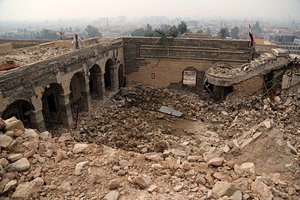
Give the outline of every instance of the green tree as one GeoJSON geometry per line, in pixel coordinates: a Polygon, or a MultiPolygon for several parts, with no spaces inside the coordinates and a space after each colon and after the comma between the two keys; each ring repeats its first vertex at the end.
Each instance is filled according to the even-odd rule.
{"type": "Polygon", "coordinates": [[[222,39],[226,39],[224,38],[229,37],[229,31],[228,27],[223,27],[225,28],[221,28],[219,33],[219,37],[222,39]]]}
{"type": "Polygon", "coordinates": [[[38,39],[58,39],[58,36],[56,32],[54,31],[52,31],[48,29],[42,29],[38,35],[38,39]]]}
{"type": "Polygon", "coordinates": [[[151,25],[147,24],[146,29],[144,32],[144,36],[149,37],[153,37],[154,33],[151,25]]]}
{"type": "Polygon", "coordinates": [[[231,29],[231,37],[235,39],[238,39],[239,37],[239,33],[240,31],[238,27],[236,25],[235,27],[231,29]]]}
{"type": "Polygon", "coordinates": [[[178,30],[180,34],[183,34],[187,32],[188,31],[187,27],[187,23],[185,21],[181,21],[178,25],[178,30]]]}
{"type": "Polygon", "coordinates": [[[93,26],[89,25],[85,28],[85,30],[87,38],[98,37],[102,37],[102,35],[99,30],[99,29],[93,26]]]}
{"type": "Polygon", "coordinates": [[[145,34],[145,30],[142,28],[138,28],[140,29],[135,29],[131,34],[131,36],[144,36],[145,34]]]}

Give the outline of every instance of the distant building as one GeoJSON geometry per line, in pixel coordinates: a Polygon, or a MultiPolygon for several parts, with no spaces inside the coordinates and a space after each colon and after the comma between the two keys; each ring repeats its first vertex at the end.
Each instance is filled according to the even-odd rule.
{"type": "Polygon", "coordinates": [[[292,54],[296,54],[300,55],[300,45],[296,44],[279,44],[278,47],[279,48],[283,49],[287,51],[288,51],[288,53],[292,54]]]}

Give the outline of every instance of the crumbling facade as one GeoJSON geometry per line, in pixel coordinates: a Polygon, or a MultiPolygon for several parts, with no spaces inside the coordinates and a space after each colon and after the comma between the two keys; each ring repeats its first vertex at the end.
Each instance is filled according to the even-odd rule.
{"type": "MultiPolygon", "coordinates": [[[[85,43],[89,46],[75,51],[71,50],[66,53],[54,54],[40,60],[33,57],[30,61],[22,63],[21,67],[0,73],[0,114],[4,119],[15,116],[29,126],[41,130],[45,129],[45,120],[55,124],[58,120],[64,125],[70,127],[73,123],[71,105],[76,104],[86,110],[91,109],[91,95],[103,99],[107,91],[117,91],[120,86],[124,86],[126,81],[129,83],[136,82],[163,88],[176,84],[188,84],[192,80],[191,84],[198,93],[202,93],[206,83],[213,85],[213,92],[218,96],[224,97],[227,86],[236,91],[242,91],[254,82],[253,92],[263,85],[263,75],[288,65],[290,61],[289,56],[281,52],[265,53],[250,62],[253,53],[248,46],[248,41],[240,40],[223,40],[207,38],[141,38],[129,37],[115,40],[112,42],[103,44],[93,40],[85,43]]],[[[53,44],[55,49],[60,48],[59,43],[48,43],[39,46],[48,47],[53,44]]],[[[38,49],[44,56],[48,49],[38,49]]],[[[29,54],[34,55],[39,53],[34,52],[29,54]]]]}
{"type": "Polygon", "coordinates": [[[88,111],[91,107],[90,96],[91,91],[95,93],[98,97],[103,99],[104,95],[107,90],[116,91],[119,87],[119,79],[121,84],[123,84],[122,79],[124,75],[124,62],[122,41],[118,40],[108,46],[104,46],[100,44],[92,46],[55,57],[26,65],[0,74],[0,85],[1,90],[0,97],[0,113],[3,118],[8,118],[13,116],[17,117],[30,126],[41,130],[45,130],[45,114],[49,118],[55,117],[48,115],[57,113],[58,117],[65,126],[72,126],[73,120],[71,109],[71,104],[80,101],[84,109],[88,111]]]}

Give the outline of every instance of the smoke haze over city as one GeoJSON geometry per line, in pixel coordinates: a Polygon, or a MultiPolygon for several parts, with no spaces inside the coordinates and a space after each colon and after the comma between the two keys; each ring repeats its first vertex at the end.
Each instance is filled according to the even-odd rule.
{"type": "Polygon", "coordinates": [[[154,0],[150,1],[146,0],[112,0],[108,1],[100,0],[28,0],[0,0],[0,21],[15,20],[20,20],[71,19],[109,17],[123,16],[130,17],[156,16],[179,17],[219,18],[230,19],[236,18],[241,19],[256,19],[279,20],[300,20],[300,11],[299,13],[300,4],[300,0],[254,0],[205,0],[154,0]]]}

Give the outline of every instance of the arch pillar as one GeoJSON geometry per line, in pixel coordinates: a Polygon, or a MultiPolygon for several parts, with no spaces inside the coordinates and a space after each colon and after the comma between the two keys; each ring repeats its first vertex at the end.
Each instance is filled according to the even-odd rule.
{"type": "Polygon", "coordinates": [[[104,74],[105,73],[96,73],[95,76],[96,78],[97,92],[101,100],[102,99],[104,98],[105,90],[104,75],[104,74]]]}
{"type": "Polygon", "coordinates": [[[46,129],[46,128],[43,115],[42,109],[38,109],[40,110],[34,110],[30,111],[29,115],[32,128],[37,129],[40,131],[45,131],[46,129]]]}
{"type": "Polygon", "coordinates": [[[67,94],[62,94],[58,95],[58,99],[59,105],[61,110],[60,115],[63,125],[67,127],[71,127],[73,123],[73,118],[70,103],[69,97],[69,93],[67,94]]]}
{"type": "Polygon", "coordinates": [[[119,80],[118,75],[119,77],[118,72],[118,66],[116,65],[114,65],[110,67],[110,71],[111,83],[111,90],[113,91],[117,91],[119,88],[119,80]]]}
{"type": "Polygon", "coordinates": [[[81,97],[83,100],[83,108],[85,111],[89,111],[91,108],[91,99],[90,95],[89,82],[87,81],[86,80],[83,86],[83,88],[81,92],[81,97]]]}

